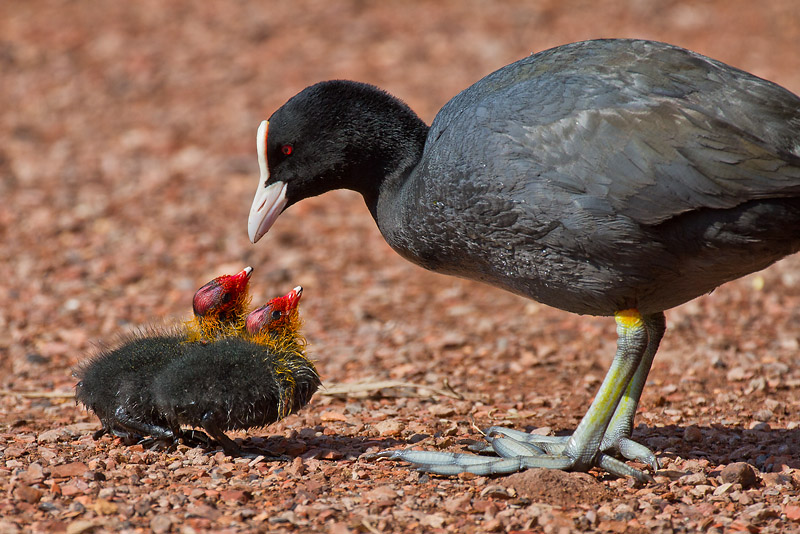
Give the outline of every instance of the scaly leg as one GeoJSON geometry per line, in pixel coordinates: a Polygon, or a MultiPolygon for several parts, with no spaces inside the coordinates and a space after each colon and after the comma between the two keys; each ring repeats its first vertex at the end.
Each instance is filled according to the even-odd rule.
{"type": "Polygon", "coordinates": [[[648,334],[648,344],[641,361],[623,396],[605,433],[600,448],[603,452],[614,455],[620,455],[628,459],[641,461],[651,466],[655,472],[659,467],[658,460],[650,449],[630,439],[635,415],[641,395],[655,355],[666,328],[665,318],[663,312],[644,317],[645,326],[648,334]]]}

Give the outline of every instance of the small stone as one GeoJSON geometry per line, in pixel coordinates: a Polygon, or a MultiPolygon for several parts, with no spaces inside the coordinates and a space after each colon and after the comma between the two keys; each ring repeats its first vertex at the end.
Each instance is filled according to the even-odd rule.
{"type": "Polygon", "coordinates": [[[150,522],[150,527],[154,534],[160,534],[165,533],[169,531],[173,522],[172,518],[168,515],[164,514],[159,514],[154,516],[150,522]]]}
{"type": "Polygon", "coordinates": [[[753,415],[753,419],[760,422],[767,422],[772,419],[774,415],[772,411],[768,409],[762,409],[757,411],[753,415]]]}
{"type": "Polygon", "coordinates": [[[37,438],[38,443],[53,443],[58,441],[63,440],[69,439],[70,435],[68,431],[63,428],[58,429],[54,429],[43,432],[38,435],[37,438]]]}
{"type": "Polygon", "coordinates": [[[751,376],[752,376],[752,372],[747,370],[743,367],[736,367],[730,370],[729,370],[726,376],[728,381],[741,381],[751,376]]]}
{"type": "Polygon", "coordinates": [[[346,421],[346,417],[343,413],[335,411],[329,411],[331,410],[322,413],[320,416],[321,421],[328,422],[342,422],[346,421]]]}
{"type": "Polygon", "coordinates": [[[700,430],[696,425],[690,425],[685,428],[683,437],[684,441],[689,442],[700,442],[703,438],[702,434],[700,430]]]}
{"type": "Polygon", "coordinates": [[[220,496],[222,500],[231,502],[240,503],[240,504],[245,503],[249,500],[250,496],[249,493],[241,490],[236,490],[231,489],[220,491],[220,496]]]}
{"type": "Polygon", "coordinates": [[[800,506],[796,505],[787,505],[783,507],[783,512],[790,521],[800,522],[800,506]]]}
{"type": "Polygon", "coordinates": [[[302,457],[296,457],[294,459],[289,467],[287,467],[287,472],[292,475],[299,477],[303,476],[307,472],[307,468],[302,457]]]}
{"type": "Polygon", "coordinates": [[[429,413],[437,417],[447,417],[455,415],[455,409],[450,405],[446,404],[440,405],[441,404],[436,404],[429,407],[428,410],[429,413]]]}
{"type": "Polygon", "coordinates": [[[777,473],[766,473],[762,474],[762,481],[765,486],[792,486],[792,478],[788,475],[779,472],[777,473]]]}
{"type": "Polygon", "coordinates": [[[24,476],[25,480],[29,483],[36,483],[41,481],[44,479],[43,468],[41,464],[34,462],[28,466],[24,476]]]}
{"type": "Polygon", "coordinates": [[[692,488],[692,489],[688,492],[697,497],[703,497],[710,493],[714,490],[713,486],[701,484],[692,488]]]}
{"type": "Polygon", "coordinates": [[[92,507],[95,512],[99,515],[112,515],[117,513],[118,507],[116,503],[109,501],[105,499],[98,499],[92,507]]]}
{"type": "Polygon", "coordinates": [[[66,530],[66,534],[80,534],[91,530],[98,526],[94,521],[84,520],[77,520],[67,525],[66,530]]]}
{"type": "Polygon", "coordinates": [[[377,502],[392,501],[398,497],[398,495],[396,491],[386,486],[381,486],[363,493],[363,498],[369,502],[377,502]]]}
{"type": "Polygon", "coordinates": [[[330,524],[328,531],[331,534],[350,534],[354,532],[353,530],[348,527],[346,523],[342,522],[334,522],[330,524]]]}
{"type": "Polygon", "coordinates": [[[508,488],[498,485],[489,485],[482,490],[480,494],[482,498],[504,499],[505,500],[510,499],[516,497],[516,491],[512,488],[508,488]]]}
{"type": "Polygon", "coordinates": [[[79,476],[86,472],[88,468],[84,462],[72,462],[64,464],[51,467],[51,478],[62,478],[79,476]]]}
{"type": "Polygon", "coordinates": [[[472,507],[474,511],[481,513],[485,513],[488,515],[493,517],[496,513],[498,509],[496,504],[490,500],[482,500],[476,499],[473,503],[472,507]]]}
{"type": "Polygon", "coordinates": [[[683,476],[678,479],[678,483],[685,485],[690,485],[695,486],[703,484],[708,484],[708,480],[707,476],[703,473],[692,473],[683,476]]]}
{"type": "Polygon", "coordinates": [[[404,427],[402,423],[392,420],[385,420],[377,423],[373,425],[374,429],[378,432],[380,436],[384,437],[391,436],[395,436],[400,434],[404,427]]]}
{"type": "Polygon", "coordinates": [[[32,504],[38,503],[43,495],[43,491],[37,488],[25,485],[21,485],[14,489],[13,494],[13,498],[32,504]]]}
{"type": "Polygon", "coordinates": [[[443,504],[444,508],[448,513],[453,514],[457,512],[465,512],[469,510],[471,500],[469,495],[461,495],[461,496],[450,498],[445,500],[443,504]]]}
{"type": "Polygon", "coordinates": [[[434,529],[438,529],[442,527],[447,519],[443,515],[439,514],[427,514],[420,518],[420,523],[422,526],[429,527],[434,529]]]}
{"type": "Polygon", "coordinates": [[[724,494],[730,491],[730,490],[733,485],[733,483],[728,482],[722,484],[716,488],[713,492],[713,496],[719,496],[724,494]]]}
{"type": "Polygon", "coordinates": [[[719,476],[722,481],[734,484],[738,483],[745,489],[754,486],[758,484],[758,477],[752,466],[744,462],[736,462],[729,465],[722,469],[719,476]]]}

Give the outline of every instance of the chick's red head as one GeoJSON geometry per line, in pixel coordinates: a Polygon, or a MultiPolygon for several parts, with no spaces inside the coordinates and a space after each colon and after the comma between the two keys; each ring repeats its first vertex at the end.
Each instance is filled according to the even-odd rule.
{"type": "Polygon", "coordinates": [[[274,332],[280,329],[293,328],[293,323],[297,321],[298,313],[297,309],[302,293],[302,287],[297,286],[284,296],[275,298],[271,300],[265,305],[253,311],[247,316],[246,323],[246,330],[250,335],[255,335],[274,332]]]}
{"type": "Polygon", "coordinates": [[[249,302],[248,288],[252,267],[247,267],[235,275],[223,275],[212,280],[201,287],[195,294],[193,300],[193,310],[202,336],[212,339],[222,334],[228,329],[234,329],[241,328],[245,311],[249,302]]]}

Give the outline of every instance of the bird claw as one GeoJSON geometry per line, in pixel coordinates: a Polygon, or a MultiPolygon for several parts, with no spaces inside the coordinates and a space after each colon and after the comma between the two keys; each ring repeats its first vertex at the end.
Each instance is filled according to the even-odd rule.
{"type": "MultiPolygon", "coordinates": [[[[493,452],[498,455],[494,457],[462,453],[410,450],[384,451],[365,457],[366,459],[385,458],[405,461],[411,464],[419,471],[448,476],[470,473],[482,476],[509,474],[531,468],[549,468],[569,471],[575,468],[576,461],[564,453],[570,436],[541,436],[499,427],[492,427],[486,431],[487,446],[479,447],[475,443],[470,449],[479,452],[493,452]]],[[[616,459],[604,452],[598,452],[593,464],[616,476],[625,477],[629,476],[641,482],[651,482],[653,477],[616,459]]],[[[638,451],[638,447],[630,447],[629,442],[643,449],[647,448],[628,439],[624,444],[629,450],[638,451]]]]}
{"type": "Polygon", "coordinates": [[[601,449],[605,454],[616,457],[622,457],[629,460],[642,462],[650,466],[654,472],[660,470],[660,465],[654,453],[646,446],[626,437],[621,437],[610,445],[608,445],[604,442],[601,449]]]}

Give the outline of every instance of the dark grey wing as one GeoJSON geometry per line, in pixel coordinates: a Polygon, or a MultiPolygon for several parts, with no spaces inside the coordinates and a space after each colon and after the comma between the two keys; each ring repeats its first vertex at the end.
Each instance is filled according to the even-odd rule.
{"type": "Polygon", "coordinates": [[[627,217],[641,224],[657,224],[682,213],[703,208],[726,209],[754,199],[800,196],[800,99],[779,86],[690,52],[659,43],[636,41],[591,41],[537,54],[492,74],[474,91],[471,87],[446,105],[433,123],[425,151],[432,167],[477,166],[466,173],[516,177],[519,199],[529,203],[554,202],[567,197],[585,208],[627,217]],[[463,155],[451,149],[460,143],[447,139],[457,131],[472,138],[460,142],[475,152],[463,155]],[[440,142],[450,150],[447,155],[436,150],[440,142]]]}

